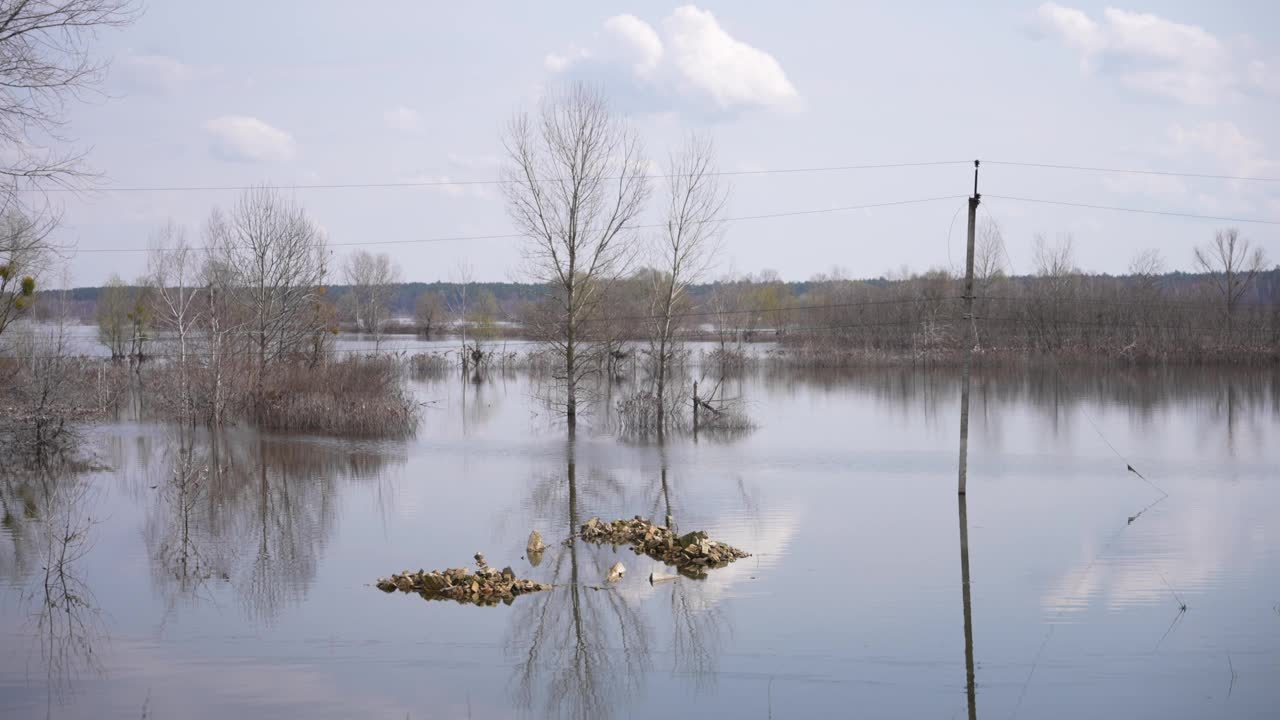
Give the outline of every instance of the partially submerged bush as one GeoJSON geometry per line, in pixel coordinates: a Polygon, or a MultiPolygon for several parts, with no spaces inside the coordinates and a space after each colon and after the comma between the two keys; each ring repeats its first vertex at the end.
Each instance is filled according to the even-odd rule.
{"type": "Polygon", "coordinates": [[[36,353],[24,358],[0,358],[0,393],[0,445],[6,457],[18,459],[20,464],[46,463],[54,459],[73,460],[81,438],[80,429],[84,424],[100,420],[113,410],[128,386],[128,370],[116,364],[93,358],[73,357],[54,352],[41,355],[38,348],[36,353]]]}
{"type": "Polygon", "coordinates": [[[413,376],[420,379],[444,377],[455,365],[448,357],[446,353],[433,352],[429,353],[418,353],[409,357],[409,367],[413,376]]]}
{"type": "Polygon", "coordinates": [[[312,367],[302,364],[279,364],[269,368],[263,382],[264,389],[254,406],[253,418],[259,426],[271,429],[368,436],[395,436],[409,434],[416,428],[419,406],[406,386],[404,374],[395,358],[383,356],[363,356],[351,355],[312,367]]]}

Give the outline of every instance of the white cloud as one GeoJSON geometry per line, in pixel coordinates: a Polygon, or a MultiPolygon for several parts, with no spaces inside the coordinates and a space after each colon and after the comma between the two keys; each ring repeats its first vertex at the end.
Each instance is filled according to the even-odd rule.
{"type": "Polygon", "coordinates": [[[1202,27],[1178,23],[1156,15],[1106,8],[1098,21],[1080,10],[1046,2],[1039,7],[1037,17],[1041,27],[1079,55],[1082,72],[1112,75],[1124,86],[1136,92],[1192,105],[1208,106],[1232,97],[1243,91],[1266,91],[1265,65],[1260,61],[1238,58],[1229,45],[1202,27]]]}
{"type": "Polygon", "coordinates": [[[220,159],[237,162],[267,162],[289,160],[296,153],[296,143],[290,134],[253,117],[232,115],[216,118],[205,123],[204,128],[212,137],[211,149],[214,155],[220,159]]]}
{"type": "Polygon", "coordinates": [[[383,119],[388,128],[404,133],[413,134],[421,132],[424,127],[420,113],[408,107],[401,106],[384,111],[383,119]]]}
{"type": "Polygon", "coordinates": [[[662,41],[652,26],[632,15],[626,14],[609,18],[604,25],[606,32],[619,41],[620,47],[629,58],[634,72],[642,76],[647,76],[655,70],[662,59],[664,50],[662,41]]]}
{"type": "Polygon", "coordinates": [[[1277,163],[1268,159],[1265,145],[1255,138],[1246,135],[1233,122],[1207,122],[1189,126],[1174,124],[1168,129],[1169,149],[1172,155],[1197,161],[1200,165],[1214,168],[1218,173],[1239,176],[1264,176],[1277,172],[1277,163]]]}
{"type": "Polygon", "coordinates": [[[130,90],[151,94],[166,96],[181,90],[190,83],[196,74],[192,67],[167,56],[151,54],[135,54],[129,53],[115,67],[116,72],[130,90]]]}
{"type": "Polygon", "coordinates": [[[735,39],[722,29],[711,14],[691,6],[678,8],[663,22],[678,78],[686,83],[684,90],[711,96],[722,110],[738,106],[783,106],[796,99],[798,94],[787,78],[780,65],[771,55],[735,39]]]}
{"type": "Polygon", "coordinates": [[[544,65],[554,73],[574,73],[620,86],[631,101],[647,110],[665,110],[681,106],[721,113],[731,113],[752,109],[783,109],[796,107],[800,96],[777,61],[772,55],[731,36],[711,13],[690,5],[676,8],[663,22],[661,34],[650,24],[632,15],[617,15],[604,22],[605,41],[600,51],[576,50],[564,55],[548,55],[544,65]]]}
{"type": "Polygon", "coordinates": [[[590,57],[589,51],[579,48],[571,48],[566,54],[551,53],[547,54],[544,59],[544,65],[546,69],[554,73],[558,73],[566,70],[569,66],[578,61],[590,57]]]}

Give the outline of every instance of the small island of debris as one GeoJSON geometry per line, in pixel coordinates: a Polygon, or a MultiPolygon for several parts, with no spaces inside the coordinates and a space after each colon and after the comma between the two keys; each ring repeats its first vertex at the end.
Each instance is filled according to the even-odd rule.
{"type": "Polygon", "coordinates": [[[667,527],[653,524],[639,515],[631,519],[621,519],[606,523],[594,517],[582,526],[580,533],[582,539],[593,543],[618,545],[629,544],[636,554],[643,554],[675,567],[682,575],[693,578],[706,577],[706,569],[723,567],[738,559],[748,557],[749,553],[724,543],[708,539],[707,532],[697,531],[679,535],[667,527]]]}
{"type": "Polygon", "coordinates": [[[377,581],[376,586],[385,592],[389,593],[399,590],[406,593],[415,592],[428,600],[453,600],[459,603],[492,606],[500,602],[509,604],[519,595],[551,589],[551,586],[525,579],[518,579],[510,567],[498,570],[488,566],[483,555],[478,552],[475,556],[477,569],[474,573],[462,568],[452,568],[441,571],[407,571],[377,581]]]}

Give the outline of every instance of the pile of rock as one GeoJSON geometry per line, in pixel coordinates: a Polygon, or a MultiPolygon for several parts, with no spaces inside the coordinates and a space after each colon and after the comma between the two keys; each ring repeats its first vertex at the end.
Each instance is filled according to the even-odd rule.
{"type": "Polygon", "coordinates": [[[483,555],[478,552],[475,556],[477,569],[474,573],[462,568],[453,568],[442,571],[406,571],[377,581],[377,587],[385,592],[415,592],[429,600],[453,600],[460,603],[482,605],[495,605],[499,602],[510,604],[517,595],[551,589],[551,586],[525,579],[518,579],[510,567],[499,570],[488,566],[483,555]]]}
{"type": "Polygon", "coordinates": [[[580,531],[580,538],[590,542],[617,545],[629,544],[637,554],[643,554],[677,568],[682,574],[692,577],[704,577],[706,569],[722,567],[741,558],[749,557],[749,553],[722,542],[710,540],[705,532],[697,531],[679,535],[667,527],[653,524],[639,515],[631,519],[620,519],[607,523],[593,517],[583,525],[580,531]]]}

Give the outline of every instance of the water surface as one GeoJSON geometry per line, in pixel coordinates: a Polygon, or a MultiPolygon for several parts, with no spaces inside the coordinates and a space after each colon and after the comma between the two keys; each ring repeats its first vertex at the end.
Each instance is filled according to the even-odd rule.
{"type": "Polygon", "coordinates": [[[413,382],[426,407],[416,438],[366,441],[259,433],[246,428],[184,436],[164,423],[125,418],[93,431],[104,469],[74,477],[23,474],[3,480],[0,538],[0,714],[6,717],[183,718],[722,717],[1273,717],[1280,693],[1280,556],[1271,525],[1280,512],[1280,379],[1274,371],[1065,371],[982,372],[976,377],[966,506],[973,687],[969,688],[956,479],[958,383],[953,373],[907,369],[826,373],[756,372],[726,382],[757,427],[750,433],[642,440],[617,437],[608,399],[597,403],[591,428],[569,443],[531,378],[519,373],[413,382]],[[703,529],[754,554],[708,577],[650,586],[646,576],[665,567],[629,551],[563,541],[588,519],[670,514],[683,530],[703,529]],[[371,583],[394,571],[467,565],[474,552],[556,588],[490,609],[378,592],[371,583]],[[552,546],[536,567],[522,556],[532,528],[552,546]],[[620,559],[630,571],[619,585],[600,591],[605,572],[620,559]]]}

